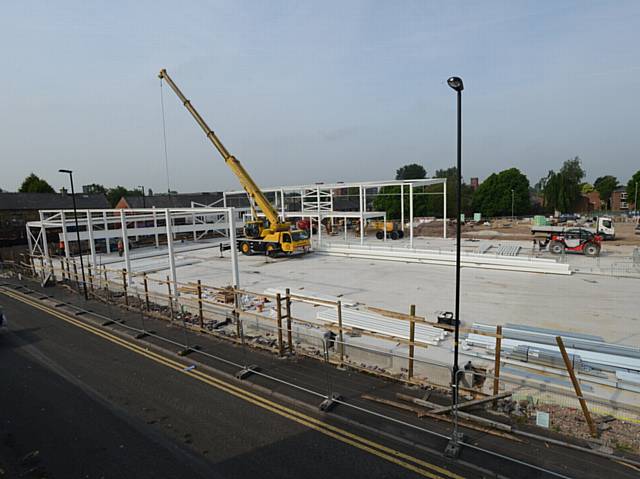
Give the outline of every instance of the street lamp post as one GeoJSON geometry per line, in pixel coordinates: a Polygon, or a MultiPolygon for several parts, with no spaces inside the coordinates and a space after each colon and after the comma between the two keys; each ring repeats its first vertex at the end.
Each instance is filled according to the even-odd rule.
{"type": "Polygon", "coordinates": [[[511,208],[511,219],[512,225],[514,222],[514,189],[511,189],[511,197],[512,201],[511,208]]]}
{"type": "MultiPolygon", "coordinates": [[[[80,258],[80,264],[82,277],[83,287],[84,294],[85,300],[88,300],[88,295],[85,275],[83,261],[83,255],[80,237],[78,221],[78,217],[74,186],[72,172],[71,170],[59,169],[60,173],[68,174],[70,179],[71,190],[75,222],[76,234],[80,258]]],[[[65,245],[65,249],[69,247],[69,245],[65,245]]]]}
{"type": "Polygon", "coordinates": [[[457,77],[451,77],[446,81],[450,87],[457,92],[457,185],[456,194],[457,210],[456,233],[456,271],[454,329],[454,358],[452,383],[452,396],[453,406],[457,405],[458,399],[458,376],[457,372],[459,368],[459,327],[460,323],[459,316],[460,289],[461,249],[461,186],[462,182],[461,161],[462,137],[462,100],[463,82],[461,78],[457,77]]]}

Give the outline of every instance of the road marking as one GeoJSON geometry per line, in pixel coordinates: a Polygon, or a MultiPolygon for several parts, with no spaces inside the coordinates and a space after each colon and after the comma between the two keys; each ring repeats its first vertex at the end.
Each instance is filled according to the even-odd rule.
{"type": "Polygon", "coordinates": [[[185,364],[166,357],[86,323],[34,300],[19,292],[3,288],[2,293],[18,301],[22,302],[75,326],[85,330],[176,371],[191,377],[246,401],[347,444],[372,454],[428,478],[438,479],[442,477],[420,468],[419,466],[429,469],[452,479],[463,479],[463,477],[434,464],[419,459],[337,427],[267,399],[195,369],[185,369],[185,364]]]}

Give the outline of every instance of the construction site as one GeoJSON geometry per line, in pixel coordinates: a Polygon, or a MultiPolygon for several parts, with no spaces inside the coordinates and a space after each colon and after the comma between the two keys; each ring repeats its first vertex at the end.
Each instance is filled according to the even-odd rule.
{"type": "MultiPolygon", "coordinates": [[[[159,75],[171,88],[242,185],[211,204],[193,204],[188,208],[46,209],[26,225],[29,253],[4,264],[8,276],[35,279],[38,288],[57,287],[116,309],[141,314],[136,338],[154,336],[162,323],[171,331],[185,331],[180,355],[198,354],[197,337],[213,337],[243,348],[260,350],[284,361],[299,358],[320,362],[333,369],[372,376],[406,388],[389,395],[366,392],[358,395],[358,407],[392,414],[408,413],[417,421],[426,417],[494,435],[538,440],[599,455],[637,468],[640,451],[640,358],[637,295],[640,278],[640,251],[633,224],[597,218],[593,225],[537,226],[534,217],[465,220],[458,246],[455,235],[462,218],[447,218],[447,178],[279,185],[261,189],[225,146],[164,70],[159,75]],[[444,203],[440,216],[415,217],[414,199],[424,194],[439,195],[444,203]],[[400,218],[389,218],[386,212],[370,210],[372,195],[393,195],[400,204],[400,218]],[[456,265],[460,266],[460,311],[455,318],[456,265]],[[345,192],[357,198],[355,208],[339,207],[345,192]],[[450,407],[452,385],[460,401],[450,407]],[[461,338],[455,345],[456,324],[461,338]]],[[[328,383],[326,390],[316,391],[322,411],[349,405],[348,395],[328,383]]],[[[259,372],[273,380],[264,365],[244,363],[235,376],[242,380],[259,372]]],[[[278,378],[295,388],[306,388],[291,375],[278,378]]],[[[122,321],[107,319],[102,326],[129,327],[122,321]]],[[[75,314],[94,314],[79,308],[75,314]]]]}

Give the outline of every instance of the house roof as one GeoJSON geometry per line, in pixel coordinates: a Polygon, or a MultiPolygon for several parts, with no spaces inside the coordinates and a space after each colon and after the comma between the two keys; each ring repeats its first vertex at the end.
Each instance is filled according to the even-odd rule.
{"type": "MultiPolygon", "coordinates": [[[[0,210],[28,210],[51,209],[69,209],[73,208],[72,196],[68,194],[50,193],[10,193],[2,192],[0,195],[0,210]]],[[[109,202],[104,194],[84,194],[76,193],[76,200],[78,209],[103,209],[110,208],[109,202]]]]}
{"type": "MultiPolygon", "coordinates": [[[[130,208],[141,208],[145,207],[149,208],[153,207],[162,208],[191,207],[193,202],[205,205],[209,205],[223,198],[222,192],[203,192],[201,193],[184,193],[168,195],[161,195],[145,196],[143,201],[143,196],[124,196],[123,198],[130,208]]],[[[221,202],[220,204],[215,206],[222,206],[221,202]]]]}

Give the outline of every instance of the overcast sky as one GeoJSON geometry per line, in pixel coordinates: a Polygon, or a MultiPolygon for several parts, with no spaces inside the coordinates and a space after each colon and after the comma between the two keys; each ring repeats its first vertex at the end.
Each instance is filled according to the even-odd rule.
{"type": "MultiPolygon", "coordinates": [[[[639,168],[640,54],[640,3],[636,1],[408,1],[230,1],[226,2],[102,1],[20,1],[3,2],[0,18],[0,163],[0,188],[13,191],[31,170],[58,188],[65,183],[58,168],[74,169],[78,184],[144,185],[158,192],[167,190],[158,71],[164,66],[232,153],[241,160],[260,185],[389,179],[402,164],[420,162],[430,174],[455,163],[455,97],[445,81],[453,73],[465,79],[463,177],[480,176],[514,166],[526,173],[532,184],[570,157],[580,155],[590,180],[611,173],[624,182],[639,168]]],[[[170,187],[182,191],[205,191],[238,188],[238,183],[166,84],[164,88],[170,187]]]]}

